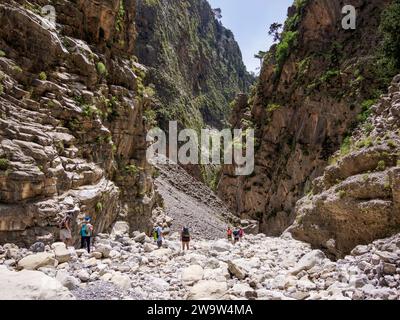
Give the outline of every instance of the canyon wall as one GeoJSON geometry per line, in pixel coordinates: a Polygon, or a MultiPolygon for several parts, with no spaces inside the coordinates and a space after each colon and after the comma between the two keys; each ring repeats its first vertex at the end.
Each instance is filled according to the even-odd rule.
{"type": "Polygon", "coordinates": [[[373,101],[387,90],[387,83],[378,75],[377,58],[382,37],[379,31],[381,13],[391,1],[364,1],[360,0],[348,1],[311,0],[296,2],[288,11],[288,17],[280,42],[265,55],[264,62],[258,82],[248,97],[239,95],[230,120],[232,126],[255,129],[256,142],[255,172],[250,176],[244,177],[234,176],[234,166],[225,166],[218,188],[219,194],[240,217],[260,220],[261,231],[269,235],[278,236],[295,221],[295,203],[302,197],[312,191],[312,180],[322,175],[332,155],[357,126],[364,121],[373,101]],[[346,5],[355,5],[357,12],[357,24],[355,30],[343,30],[342,25],[342,8],[346,5]]]}
{"type": "Polygon", "coordinates": [[[137,31],[134,23],[136,10],[136,1],[121,0],[93,1],[95,0],[53,1],[56,15],[56,25],[49,24],[42,9],[48,2],[19,0],[0,3],[0,184],[0,241],[27,244],[37,241],[51,242],[57,239],[59,222],[67,212],[73,213],[73,234],[78,235],[78,224],[85,215],[92,216],[96,234],[107,231],[116,219],[128,221],[133,230],[149,230],[152,212],[156,204],[156,194],[153,187],[153,169],[149,167],[145,158],[146,146],[145,136],[146,124],[143,114],[153,104],[140,87],[141,81],[146,69],[135,61],[134,50],[137,31]]]}

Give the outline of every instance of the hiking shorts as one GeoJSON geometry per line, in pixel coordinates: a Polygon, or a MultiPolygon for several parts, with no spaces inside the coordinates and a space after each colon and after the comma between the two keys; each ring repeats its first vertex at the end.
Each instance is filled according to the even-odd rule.
{"type": "Polygon", "coordinates": [[[72,238],[71,232],[69,230],[65,229],[61,229],[60,232],[60,237],[61,241],[63,241],[68,240],[72,238]]]}

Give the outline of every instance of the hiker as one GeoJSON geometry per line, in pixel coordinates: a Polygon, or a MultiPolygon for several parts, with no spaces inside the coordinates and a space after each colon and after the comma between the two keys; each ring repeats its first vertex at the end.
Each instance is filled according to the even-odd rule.
{"type": "Polygon", "coordinates": [[[161,223],[156,227],[155,234],[156,232],[156,239],[158,248],[161,248],[163,241],[162,236],[163,238],[163,235],[161,223]]]}
{"type": "Polygon", "coordinates": [[[191,239],[190,234],[189,228],[186,226],[184,227],[183,227],[181,235],[182,246],[182,250],[184,251],[186,246],[187,251],[188,249],[189,251],[189,244],[191,239]]]}
{"type": "Polygon", "coordinates": [[[228,242],[232,242],[232,231],[231,227],[228,227],[227,233],[228,241],[228,242]]]}
{"type": "Polygon", "coordinates": [[[63,243],[64,242],[67,247],[71,245],[72,245],[72,240],[71,223],[73,215],[73,213],[69,212],[68,212],[63,219],[60,224],[60,239],[63,243]]]}
{"type": "Polygon", "coordinates": [[[88,253],[90,253],[90,250],[91,238],[93,234],[93,227],[90,223],[91,219],[90,217],[85,217],[85,219],[82,225],[80,233],[81,237],[81,249],[85,248],[86,245],[88,253]]]}
{"type": "Polygon", "coordinates": [[[239,231],[239,235],[240,241],[243,239],[244,235],[244,231],[242,227],[240,227],[239,231]]]}
{"type": "Polygon", "coordinates": [[[233,230],[234,244],[236,244],[240,239],[240,230],[237,228],[235,228],[234,232],[233,230]]]}

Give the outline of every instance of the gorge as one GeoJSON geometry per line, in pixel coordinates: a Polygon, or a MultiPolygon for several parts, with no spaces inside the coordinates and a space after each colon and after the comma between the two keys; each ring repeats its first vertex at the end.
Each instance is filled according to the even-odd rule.
{"type": "Polygon", "coordinates": [[[399,0],[296,0],[288,10],[288,16],[277,42],[265,54],[259,76],[255,79],[245,68],[239,46],[232,32],[223,26],[207,0],[1,0],[0,5],[0,298],[7,299],[264,299],[268,300],[363,299],[400,299],[400,41],[399,37],[400,5],[399,0]],[[171,134],[170,121],[176,122],[176,130],[190,129],[199,134],[204,130],[240,129],[242,133],[254,131],[254,171],[245,175],[237,175],[238,163],[184,163],[180,165],[148,162],[148,132],[156,126],[171,134]],[[59,242],[59,223],[67,213],[72,215],[73,243],[78,246],[81,221],[90,215],[95,232],[92,254],[59,242]],[[342,29],[343,9],[347,4],[357,9],[356,29],[342,29]],[[245,239],[234,246],[225,239],[227,226],[241,226],[245,231],[245,239]],[[179,233],[185,225],[191,228],[193,245],[190,252],[180,251],[179,233]],[[155,223],[164,227],[165,241],[159,250],[149,237],[155,223]],[[43,10],[48,4],[55,9],[55,25],[49,24],[43,10]],[[49,282],[49,288],[39,286],[44,279],[49,282]]]}

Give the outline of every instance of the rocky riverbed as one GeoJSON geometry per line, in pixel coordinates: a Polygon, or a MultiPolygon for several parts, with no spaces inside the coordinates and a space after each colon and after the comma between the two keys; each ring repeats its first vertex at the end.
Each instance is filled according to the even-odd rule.
{"type": "Polygon", "coordinates": [[[400,299],[400,235],[377,241],[367,246],[358,246],[344,259],[334,262],[330,260],[320,250],[312,250],[308,244],[291,239],[288,235],[278,238],[269,238],[263,235],[247,235],[243,241],[234,246],[226,240],[194,240],[190,251],[182,253],[177,233],[166,239],[162,248],[158,250],[150,238],[138,232],[129,237],[123,224],[119,222],[110,235],[102,233],[96,237],[93,251],[90,255],[84,250],[65,247],[62,243],[55,243],[51,247],[37,244],[28,249],[23,249],[11,244],[0,245],[0,298],[37,299],[136,299],[222,299],[226,300],[249,299],[277,300],[332,299],[400,299]]]}

